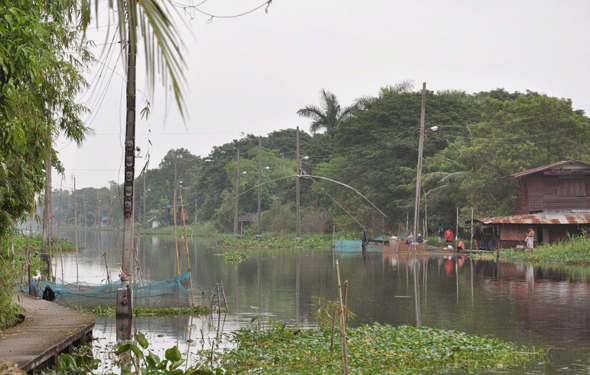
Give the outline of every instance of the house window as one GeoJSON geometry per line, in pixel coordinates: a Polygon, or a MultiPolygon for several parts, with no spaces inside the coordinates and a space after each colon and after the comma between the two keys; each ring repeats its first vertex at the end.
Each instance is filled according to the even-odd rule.
{"type": "Polygon", "coordinates": [[[581,197],[586,196],[585,180],[582,175],[582,178],[566,178],[560,179],[558,189],[558,196],[565,197],[581,197]]]}

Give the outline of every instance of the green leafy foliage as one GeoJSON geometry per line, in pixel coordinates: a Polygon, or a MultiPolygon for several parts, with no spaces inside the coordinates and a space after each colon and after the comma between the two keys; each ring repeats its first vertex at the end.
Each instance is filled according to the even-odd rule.
{"type": "MultiPolygon", "coordinates": [[[[210,310],[206,307],[202,306],[186,307],[163,307],[141,306],[133,306],[133,315],[139,317],[154,317],[177,316],[198,316],[210,313],[210,310]]],[[[76,310],[93,314],[97,316],[116,316],[116,308],[109,306],[98,306],[91,309],[78,307],[74,307],[76,310]]]]}
{"type": "MultiPolygon", "coordinates": [[[[543,351],[528,348],[497,340],[455,331],[448,331],[424,327],[419,328],[407,326],[394,327],[387,325],[373,324],[347,330],[347,345],[349,372],[360,374],[382,374],[387,373],[408,374],[470,373],[491,369],[499,369],[504,370],[517,365],[524,365],[533,360],[544,360],[545,356],[543,351]]],[[[274,325],[265,330],[255,330],[243,329],[234,332],[233,339],[238,347],[230,350],[223,355],[224,368],[232,373],[238,373],[252,369],[260,369],[258,373],[271,374],[315,374],[324,373],[333,374],[340,373],[342,367],[340,349],[330,352],[330,333],[326,330],[299,330],[283,325],[274,325]]]]}
{"type": "MultiPolygon", "coordinates": [[[[241,249],[250,248],[306,248],[331,247],[333,244],[331,235],[322,235],[304,236],[299,240],[292,237],[293,236],[285,237],[280,236],[278,237],[264,236],[260,239],[255,237],[245,237],[237,238],[232,235],[220,235],[220,246],[226,248],[237,248],[241,249]]],[[[229,258],[233,258],[234,256],[243,257],[244,255],[242,252],[238,253],[232,252],[234,253],[227,253],[229,258]]]]}

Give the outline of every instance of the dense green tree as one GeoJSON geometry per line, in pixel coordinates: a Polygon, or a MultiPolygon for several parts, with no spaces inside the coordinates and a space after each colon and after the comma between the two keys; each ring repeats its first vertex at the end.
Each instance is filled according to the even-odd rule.
{"type": "MultiPolygon", "coordinates": [[[[44,188],[46,160],[50,159],[59,167],[56,154],[52,147],[51,139],[60,133],[79,143],[87,131],[79,117],[85,109],[75,103],[74,97],[86,83],[80,73],[91,58],[79,38],[78,27],[70,22],[68,15],[74,4],[70,2],[48,0],[44,6],[33,0],[0,1],[0,105],[0,248],[4,248],[5,242],[15,221],[23,218],[33,211],[35,196],[44,188]]],[[[5,306],[0,313],[0,326],[7,322],[5,316],[10,317],[13,306],[10,298],[11,286],[5,283],[11,274],[5,268],[14,265],[13,254],[0,253],[0,274],[8,276],[2,278],[1,285],[0,305],[5,306]]]]}
{"type": "MultiPolygon", "coordinates": [[[[338,157],[332,159],[325,169],[330,177],[346,183],[360,191],[388,216],[386,226],[391,229],[398,228],[400,220],[405,223],[408,212],[413,212],[413,201],[418,150],[420,113],[422,92],[413,92],[384,90],[376,100],[366,101],[363,109],[356,111],[354,116],[343,122],[335,137],[337,143],[338,157]]],[[[424,156],[428,157],[445,148],[450,139],[469,134],[465,126],[479,116],[481,110],[460,99],[459,95],[439,94],[428,91],[426,98],[426,128],[437,126],[439,130],[435,133],[427,131],[424,146],[424,156]]],[[[352,199],[356,206],[361,204],[349,189],[335,186],[334,190],[342,200],[352,199]]],[[[373,217],[372,210],[367,210],[366,217],[373,217]]]]}
{"type": "Polygon", "coordinates": [[[469,177],[462,182],[461,190],[468,203],[480,215],[490,216],[512,214],[514,210],[514,198],[520,195],[519,181],[500,181],[501,177],[540,166],[564,160],[574,159],[584,161],[590,161],[586,146],[590,138],[590,127],[588,118],[572,109],[571,101],[533,93],[529,93],[510,100],[487,99],[482,122],[469,127],[473,138],[458,150],[458,160],[469,171],[469,177]]]}

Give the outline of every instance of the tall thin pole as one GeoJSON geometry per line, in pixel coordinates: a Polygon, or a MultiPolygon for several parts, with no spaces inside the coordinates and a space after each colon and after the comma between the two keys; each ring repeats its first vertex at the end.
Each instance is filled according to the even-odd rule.
{"type": "Polygon", "coordinates": [[[144,226],[146,223],[146,180],[147,175],[148,174],[144,173],[143,180],[143,214],[142,221],[141,225],[144,226]]]}
{"type": "Polygon", "coordinates": [[[417,172],[416,187],[415,207],[414,214],[414,222],[413,231],[415,237],[418,231],[419,223],[419,214],[420,198],[421,182],[422,164],[423,148],[425,128],[425,111],[426,89],[426,84],[424,81],[423,85],[421,110],[420,131],[417,172]]]}
{"type": "Polygon", "coordinates": [[[262,140],[260,136],[259,141],[259,149],[258,172],[258,195],[257,218],[257,234],[258,238],[261,238],[261,181],[262,171],[261,150],[262,140]]]}
{"type": "Polygon", "coordinates": [[[182,195],[181,188],[179,188],[179,192],[181,208],[182,221],[183,223],[185,243],[187,260],[187,264],[189,276],[190,289],[191,295],[191,306],[193,307],[195,306],[194,301],[193,286],[192,281],[191,268],[189,250],[188,244],[188,240],[186,228],[185,217],[183,206],[183,200],[182,195]]]}
{"type": "Polygon", "coordinates": [[[457,239],[458,237],[458,230],[459,214],[459,208],[457,207],[456,224],[455,238],[457,239]]]}
{"type": "Polygon", "coordinates": [[[177,190],[175,185],[173,196],[173,206],[174,228],[174,234],[175,246],[176,252],[177,276],[180,275],[179,256],[178,246],[177,229],[177,215],[176,211],[177,201],[176,202],[177,190]]]}
{"type": "Polygon", "coordinates": [[[300,220],[300,176],[301,172],[300,159],[300,154],[299,131],[299,127],[297,127],[296,140],[296,160],[297,166],[296,189],[296,239],[301,239],[300,220]]]}
{"type": "Polygon", "coordinates": [[[79,279],[78,258],[78,239],[77,208],[77,199],[76,184],[76,180],[74,176],[74,208],[74,217],[75,237],[75,241],[76,263],[76,273],[77,283],[79,283],[79,279]]]}
{"type": "Polygon", "coordinates": [[[424,194],[425,200],[425,208],[424,227],[424,234],[423,238],[426,239],[428,238],[428,217],[427,198],[427,193],[424,194]]]}
{"type": "MultiPolygon", "coordinates": [[[[47,274],[50,278],[52,274],[52,260],[51,247],[52,233],[51,212],[52,208],[51,199],[52,192],[51,183],[51,150],[48,150],[46,162],[46,181],[44,203],[44,212],[42,242],[42,252],[47,258],[43,259],[47,262],[47,274]]],[[[50,139],[50,146],[51,144],[51,137],[50,139]]]]}
{"type": "MultiPolygon", "coordinates": [[[[128,7],[128,31],[129,35],[127,49],[128,57],[126,99],[126,122],[124,168],[124,186],[123,209],[124,216],[123,233],[122,269],[121,280],[127,287],[126,291],[117,292],[117,317],[131,320],[133,312],[133,292],[131,287],[133,282],[132,269],[133,271],[134,239],[134,194],[135,172],[135,135],[136,113],[136,51],[137,47],[136,30],[137,15],[133,7],[128,7]]],[[[123,340],[129,339],[127,329],[124,335],[118,337],[123,340]]]]}
{"type": "Polygon", "coordinates": [[[97,226],[100,227],[101,225],[100,207],[99,191],[97,188],[97,226]]]}
{"type": "MultiPolygon", "coordinates": [[[[62,197],[62,192],[63,178],[60,183],[59,207],[58,212],[58,218],[57,237],[60,261],[61,261],[62,280],[64,279],[64,275],[63,260],[62,248],[60,238],[61,215],[62,197]]],[[[56,259],[56,265],[55,276],[57,276],[57,256],[56,259]]]]}
{"type": "MultiPolygon", "coordinates": [[[[474,210],[472,206],[471,213],[471,223],[470,234],[471,232],[470,239],[470,250],[473,250],[474,231],[473,223],[474,219],[474,210]]],[[[478,249],[476,248],[476,250],[480,250],[478,249]]]]}
{"type": "Polygon", "coordinates": [[[239,201],[239,190],[240,168],[240,156],[239,147],[237,150],[237,159],[236,176],[235,197],[234,220],[234,236],[237,237],[238,235],[238,223],[239,201]]]}
{"type": "Polygon", "coordinates": [[[342,291],[340,279],[339,266],[337,258],[335,262],[337,272],[337,276],[339,299],[339,309],[340,313],[339,316],[339,320],[341,343],[341,352],[343,367],[343,374],[347,375],[348,373],[347,345],[346,338],[346,329],[344,311],[344,304],[342,295],[342,291]]]}

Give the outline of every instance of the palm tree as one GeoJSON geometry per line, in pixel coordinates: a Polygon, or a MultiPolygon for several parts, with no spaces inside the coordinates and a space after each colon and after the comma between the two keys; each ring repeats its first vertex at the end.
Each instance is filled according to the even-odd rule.
{"type": "MultiPolygon", "coordinates": [[[[185,116],[185,107],[182,90],[182,85],[184,81],[184,75],[183,71],[186,66],[181,51],[183,46],[177,28],[171,18],[169,8],[173,6],[171,0],[117,0],[108,2],[110,10],[115,14],[116,24],[119,35],[120,44],[123,51],[122,55],[125,66],[127,66],[127,56],[136,54],[138,35],[138,26],[143,38],[148,79],[152,89],[154,84],[157,73],[161,74],[163,85],[171,88],[175,97],[181,115],[185,116]],[[128,47],[132,51],[127,51],[128,47]]],[[[90,23],[93,9],[97,17],[99,12],[98,7],[102,0],[82,0],[77,2],[81,16],[82,29],[87,30],[90,23]]]]}
{"type": "Polygon", "coordinates": [[[353,110],[357,109],[357,105],[352,105],[343,109],[341,109],[340,105],[334,94],[322,89],[321,91],[320,100],[322,103],[320,108],[314,105],[307,106],[297,111],[297,114],[303,117],[307,117],[314,120],[310,127],[310,131],[314,133],[322,129],[326,130],[332,139],[334,138],[336,130],[343,120],[353,115],[353,110]]]}
{"type": "Polygon", "coordinates": [[[387,86],[381,88],[379,93],[377,97],[367,96],[361,97],[355,100],[355,105],[359,108],[366,109],[370,105],[381,99],[387,95],[392,93],[399,94],[412,92],[414,85],[412,81],[408,80],[405,80],[397,84],[387,86]]]}

